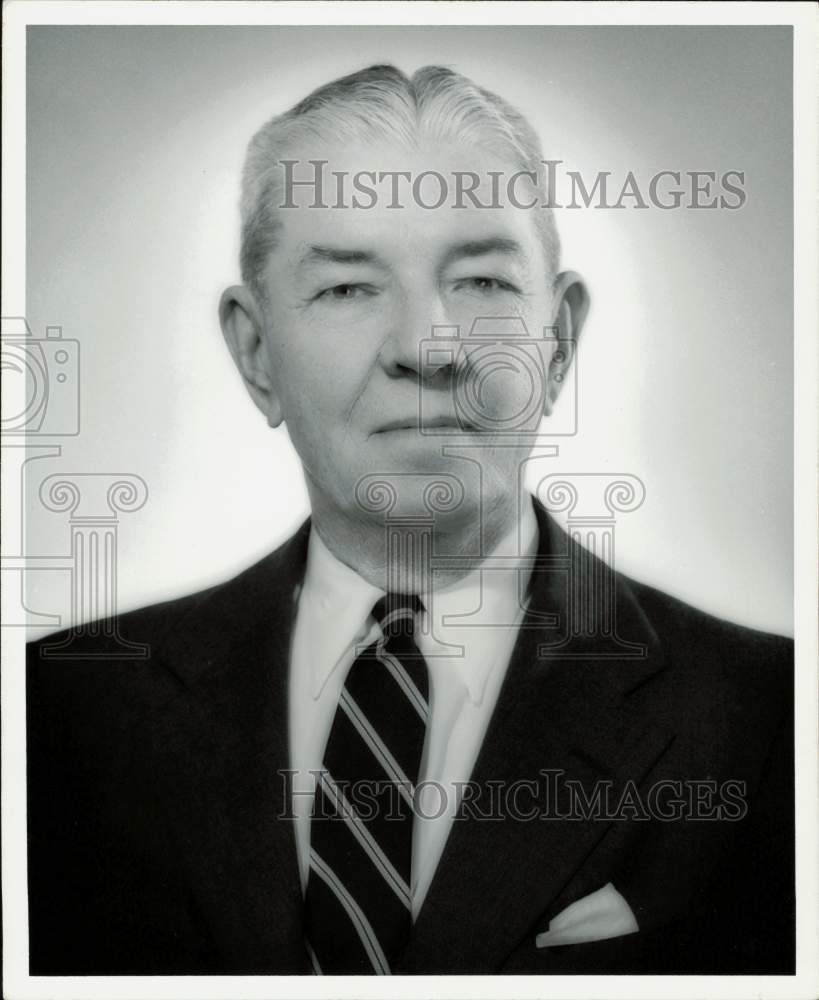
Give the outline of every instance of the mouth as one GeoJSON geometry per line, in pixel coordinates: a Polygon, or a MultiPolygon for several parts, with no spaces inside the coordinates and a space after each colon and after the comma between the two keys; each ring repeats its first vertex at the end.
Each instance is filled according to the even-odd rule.
{"type": "Polygon", "coordinates": [[[386,422],[379,427],[375,433],[384,433],[396,431],[407,431],[424,432],[444,429],[465,432],[475,431],[475,428],[451,416],[429,417],[420,420],[417,415],[409,418],[400,418],[386,422]]]}

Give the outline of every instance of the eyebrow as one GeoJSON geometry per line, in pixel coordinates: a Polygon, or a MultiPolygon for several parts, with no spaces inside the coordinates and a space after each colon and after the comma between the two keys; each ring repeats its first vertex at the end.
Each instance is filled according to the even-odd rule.
{"type": "Polygon", "coordinates": [[[299,265],[308,265],[324,263],[351,264],[371,264],[381,267],[386,266],[382,260],[375,254],[369,251],[356,249],[347,249],[318,245],[311,245],[299,261],[299,265]]]}
{"type": "Polygon", "coordinates": [[[477,257],[494,253],[509,256],[524,257],[526,256],[523,246],[516,240],[508,237],[494,236],[481,239],[464,241],[451,245],[445,252],[442,263],[444,267],[457,259],[477,257]]]}

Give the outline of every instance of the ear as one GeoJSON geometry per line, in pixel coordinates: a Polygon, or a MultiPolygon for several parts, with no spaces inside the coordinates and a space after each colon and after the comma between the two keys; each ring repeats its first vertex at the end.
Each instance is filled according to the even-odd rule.
{"type": "Polygon", "coordinates": [[[232,357],[253,401],[266,417],[270,427],[278,427],[282,421],[282,411],[281,402],[270,374],[270,361],[265,336],[265,320],[264,315],[251,291],[246,286],[230,286],[222,294],[219,306],[219,315],[221,328],[232,357]]]}
{"type": "Polygon", "coordinates": [[[556,276],[553,286],[553,306],[552,327],[556,332],[557,341],[550,360],[544,414],[550,415],[564,383],[564,378],[575,356],[578,341],[589,309],[590,299],[586,285],[578,274],[572,271],[565,271],[556,276]]]}

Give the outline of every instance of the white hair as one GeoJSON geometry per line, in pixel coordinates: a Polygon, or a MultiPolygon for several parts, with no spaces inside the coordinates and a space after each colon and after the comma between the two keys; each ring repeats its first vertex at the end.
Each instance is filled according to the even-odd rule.
{"type": "MultiPolygon", "coordinates": [[[[321,86],[282,115],[275,116],[260,128],[249,143],[243,173],[241,203],[241,278],[257,295],[263,292],[262,273],[274,244],[278,226],[275,197],[281,178],[280,161],[299,140],[357,142],[362,146],[389,138],[411,146],[421,137],[489,148],[512,159],[521,169],[534,173],[540,181],[543,156],[538,136],[523,115],[501,98],[447,67],[427,66],[416,71],[411,78],[391,65],[374,65],[321,86]]],[[[557,273],[559,241],[551,208],[543,208],[534,213],[550,275],[557,273]]]]}

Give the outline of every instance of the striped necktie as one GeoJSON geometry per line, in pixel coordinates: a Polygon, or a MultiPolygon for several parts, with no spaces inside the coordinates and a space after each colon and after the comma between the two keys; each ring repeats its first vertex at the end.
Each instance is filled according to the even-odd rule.
{"type": "Polygon", "coordinates": [[[419,772],[428,716],[428,668],[414,641],[416,613],[423,608],[416,596],[389,594],[377,602],[372,611],[383,635],[356,658],[347,675],[326,747],[321,775],[317,782],[311,826],[310,867],[305,900],[306,945],[315,974],[390,974],[408,939],[411,927],[411,867],[413,812],[412,803],[419,772]]]}

